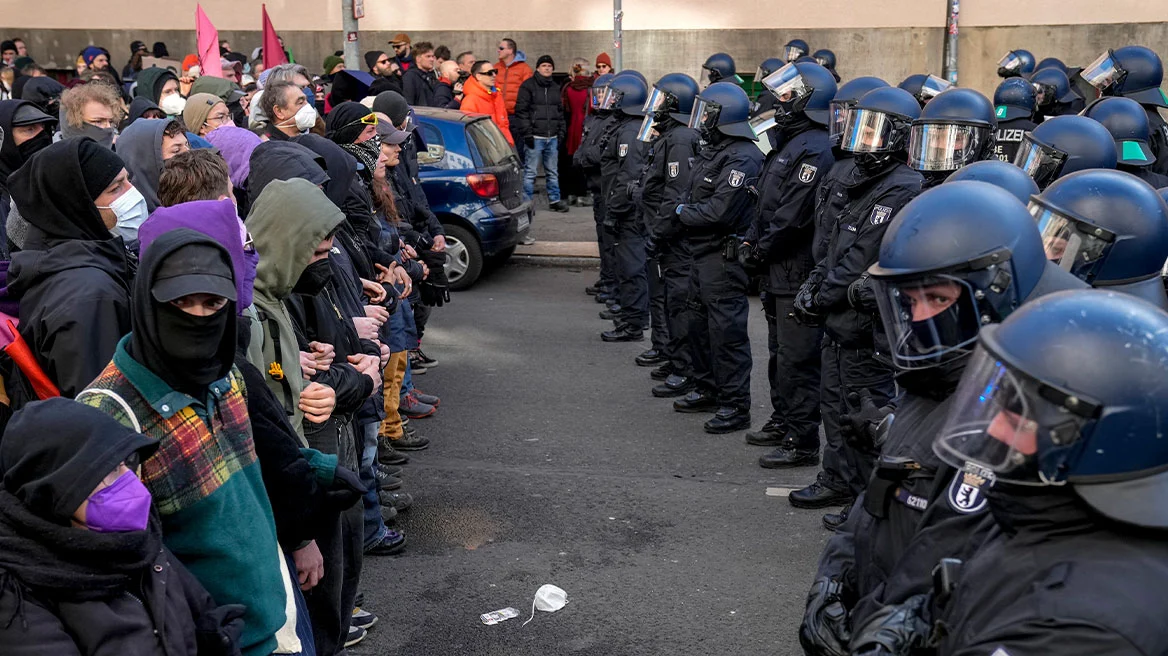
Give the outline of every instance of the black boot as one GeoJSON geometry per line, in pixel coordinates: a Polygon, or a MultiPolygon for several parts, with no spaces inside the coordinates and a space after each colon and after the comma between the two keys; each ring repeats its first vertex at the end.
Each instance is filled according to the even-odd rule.
{"type": "Polygon", "coordinates": [[[798,449],[790,444],[782,444],[773,451],[760,457],[758,462],[760,467],[771,469],[811,466],[818,464],[818,450],[813,450],[798,449]]]}
{"type": "Polygon", "coordinates": [[[716,412],[714,417],[704,423],[704,431],[711,434],[723,434],[746,429],[750,427],[750,414],[748,408],[722,407],[716,412]]]}
{"type": "Polygon", "coordinates": [[[667,377],[664,383],[653,387],[652,392],[653,396],[659,398],[668,398],[684,396],[696,387],[696,381],[692,378],[674,374],[667,377]]]}
{"type": "Polygon", "coordinates": [[[654,348],[652,348],[635,357],[635,365],[645,367],[655,367],[667,362],[667,358],[661,352],[654,348]]]}
{"type": "Polygon", "coordinates": [[[673,407],[675,411],[685,413],[699,413],[716,412],[719,408],[717,401],[714,397],[699,390],[695,390],[689,392],[682,398],[673,403],[673,407]]]}
{"type": "Polygon", "coordinates": [[[789,501],[794,507],[806,509],[814,509],[849,504],[854,500],[850,492],[835,490],[817,481],[800,490],[792,492],[788,497],[789,501]]]}
{"type": "Polygon", "coordinates": [[[779,422],[773,419],[769,419],[758,431],[748,431],[745,436],[747,444],[759,446],[778,446],[782,444],[786,436],[785,427],[779,422]]]}
{"type": "Polygon", "coordinates": [[[655,369],[650,373],[650,377],[652,380],[663,381],[673,374],[678,373],[670,362],[666,362],[666,363],[655,369]]]}
{"type": "Polygon", "coordinates": [[[625,326],[601,333],[602,340],[606,342],[631,342],[644,341],[643,330],[634,328],[626,325],[625,326]]]}
{"type": "Polygon", "coordinates": [[[825,528],[836,532],[847,520],[853,506],[850,504],[841,509],[839,513],[828,513],[824,515],[822,520],[825,528]]]}

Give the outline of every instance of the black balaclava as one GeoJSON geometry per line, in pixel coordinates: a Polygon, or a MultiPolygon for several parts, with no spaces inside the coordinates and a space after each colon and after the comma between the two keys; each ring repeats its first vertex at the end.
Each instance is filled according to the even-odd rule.
{"type": "Polygon", "coordinates": [[[12,136],[14,116],[22,106],[34,107],[32,102],[21,100],[0,101],[0,127],[3,131],[3,141],[0,145],[0,189],[5,187],[4,181],[16,170],[22,166],[36,152],[43,149],[52,143],[52,124],[45,124],[45,128],[40,135],[18,146],[12,136]]]}
{"type": "Polygon", "coordinates": [[[359,174],[367,181],[371,180],[380,152],[380,140],[377,136],[360,143],[354,143],[367,126],[360,122],[360,119],[374,112],[357,102],[345,102],[333,108],[328,117],[328,137],[362,164],[359,174]]]}
{"type": "Polygon", "coordinates": [[[116,154],[89,138],[69,138],[54,144],[37,153],[23,166],[11,175],[8,181],[9,190],[23,218],[51,239],[76,239],[102,241],[113,238],[95,205],[94,201],[125,166],[116,154]]]}
{"type": "Polygon", "coordinates": [[[157,301],[152,291],[168,260],[176,256],[196,260],[198,269],[234,280],[229,254],[223,247],[203,234],[185,228],[167,232],[154,241],[143,254],[139,271],[134,283],[131,312],[132,326],[130,354],[174,389],[200,400],[205,397],[207,385],[227,375],[233,364],[236,338],[235,303],[230,301],[217,313],[204,317],[191,315],[170,303],[157,301]]]}

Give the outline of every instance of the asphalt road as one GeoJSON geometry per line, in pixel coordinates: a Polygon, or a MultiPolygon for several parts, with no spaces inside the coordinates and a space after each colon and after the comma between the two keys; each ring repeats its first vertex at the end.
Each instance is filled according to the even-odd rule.
{"type": "MultiPolygon", "coordinates": [[[[636,367],[631,359],[649,344],[605,344],[598,337],[607,324],[596,316],[601,307],[582,293],[596,271],[510,266],[497,270],[434,314],[424,349],[441,364],[416,380],[419,387],[444,399],[438,414],[413,424],[432,441],[431,449],[413,455],[404,475],[416,505],[396,521],[410,541],[403,555],[367,559],[363,579],[365,607],[383,618],[352,654],[601,655],[656,654],[798,655],[797,626],[819,553],[828,535],[820,523],[821,511],[796,511],[770,488],[803,486],[815,477],[812,467],[778,472],[759,469],[754,461],[765,450],[745,445],[742,433],[711,437],[700,430],[706,416],[673,413],[669,401],[650,397],[649,369],[636,367]],[[540,613],[525,627],[536,589],[548,582],[567,590],[569,604],[557,613],[540,613]],[[523,616],[490,627],[480,623],[479,614],[508,607],[517,608],[523,616]]],[[[756,300],[750,323],[757,376],[752,380],[756,428],[769,412],[765,376],[765,324],[756,300]]]]}

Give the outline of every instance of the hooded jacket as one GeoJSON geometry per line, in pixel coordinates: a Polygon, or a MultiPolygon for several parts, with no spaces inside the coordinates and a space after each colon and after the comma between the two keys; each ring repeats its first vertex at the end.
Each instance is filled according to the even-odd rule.
{"type": "Polygon", "coordinates": [[[514,142],[511,132],[510,123],[503,96],[498,89],[489,89],[485,87],[472,76],[465,81],[463,90],[464,94],[460,109],[464,113],[487,114],[501,130],[509,143],[513,146],[514,142]]]}
{"type": "Polygon", "coordinates": [[[402,94],[410,105],[416,107],[426,107],[435,106],[435,91],[438,81],[434,71],[423,71],[419,66],[413,66],[402,75],[403,90],[402,94]]]}
{"type": "Polygon", "coordinates": [[[229,173],[240,217],[246,217],[250,206],[250,201],[247,191],[247,179],[250,172],[250,158],[254,151],[262,142],[259,136],[249,130],[231,125],[226,125],[215,129],[206,135],[206,139],[217,149],[228,165],[229,173]]]}
{"type": "Polygon", "coordinates": [[[121,129],[126,129],[129,125],[142,118],[147,111],[154,110],[161,112],[161,108],[151,99],[144,97],[137,97],[131,102],[127,116],[126,122],[121,129]]]}
{"type": "MultiPolygon", "coordinates": [[[[20,302],[20,333],[28,343],[41,366],[65,397],[72,398],[97,376],[109,360],[119,339],[130,330],[129,292],[131,276],[123,241],[110,234],[92,200],[87,197],[77,149],[82,140],[66,140],[39,153],[8,179],[14,201],[31,228],[23,251],[14,254],[7,279],[9,293],[20,302]]],[[[14,410],[36,398],[23,376],[16,371],[6,382],[14,410]]]]}
{"type": "Polygon", "coordinates": [[[159,519],[153,515],[145,531],[101,533],[70,525],[69,518],[91,490],[133,452],[149,459],[158,444],[86,405],[59,398],[31,404],[14,416],[6,431],[0,461],[5,486],[0,491],[0,619],[0,642],[8,654],[130,653],[175,656],[237,653],[243,608],[239,606],[217,607],[204,587],[163,547],[159,519]]]}
{"type": "Polygon", "coordinates": [[[317,186],[324,185],[330,178],[324,170],[324,159],[302,145],[291,141],[269,141],[259,145],[252,151],[247,182],[249,200],[252,206],[271,181],[303,178],[317,186]]]}
{"type": "Polygon", "coordinates": [[[300,393],[304,385],[299,362],[299,351],[292,319],[284,305],[318,245],[344,221],[344,215],[314,184],[306,180],[294,179],[286,182],[277,180],[268,184],[254,201],[247,223],[257,251],[261,256],[255,284],[254,302],[262,335],[253,337],[247,357],[265,376],[266,383],[283,405],[292,425],[303,440],[303,413],[298,407],[300,393]]]}
{"type": "Polygon", "coordinates": [[[116,144],[116,151],[125,163],[133,184],[146,199],[148,211],[152,213],[160,205],[158,191],[163,162],[161,151],[162,147],[163,132],[175,119],[141,119],[128,126],[120,135],[116,144]]]}
{"type": "Polygon", "coordinates": [[[496,85],[504,100],[507,114],[512,115],[515,111],[520,86],[534,75],[534,71],[530,65],[526,63],[526,56],[523,51],[516,51],[514,59],[510,65],[505,64],[501,61],[495,62],[495,68],[498,72],[496,79],[496,85]]]}
{"type": "Polygon", "coordinates": [[[156,67],[152,67],[143,70],[137,74],[137,85],[134,91],[134,98],[146,98],[155,104],[159,102],[161,92],[167,81],[171,79],[178,80],[177,76],[171,70],[156,67]]]}
{"type": "Polygon", "coordinates": [[[520,87],[515,108],[515,126],[520,135],[525,137],[563,138],[566,134],[561,88],[554,78],[536,74],[526,80],[520,87]]]}
{"type": "MultiPolygon", "coordinates": [[[[0,101],[0,128],[5,136],[0,146],[0,203],[2,207],[0,211],[7,211],[9,203],[9,195],[7,191],[7,181],[10,175],[18,169],[25,163],[25,159],[21,154],[15,141],[11,136],[13,132],[13,122],[16,111],[24,105],[32,106],[31,102],[23,100],[0,101]]],[[[44,127],[51,132],[51,124],[44,127]]]]}

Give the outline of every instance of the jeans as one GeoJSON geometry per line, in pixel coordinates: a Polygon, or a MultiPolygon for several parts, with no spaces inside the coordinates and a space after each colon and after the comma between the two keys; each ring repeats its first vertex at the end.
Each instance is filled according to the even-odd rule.
{"type": "Polygon", "coordinates": [[[377,453],[379,423],[374,422],[359,427],[359,437],[362,441],[359,474],[360,481],[367,487],[367,491],[362,498],[363,510],[363,542],[365,547],[369,547],[378,539],[384,535],[386,528],[381,513],[380,498],[378,493],[379,483],[374,470],[377,453]]]}
{"type": "Polygon", "coordinates": [[[555,203],[560,201],[560,194],[558,170],[558,138],[534,137],[534,147],[526,149],[526,168],[524,176],[524,192],[529,199],[533,196],[534,184],[541,161],[546,174],[546,185],[549,202],[555,203]]]}

